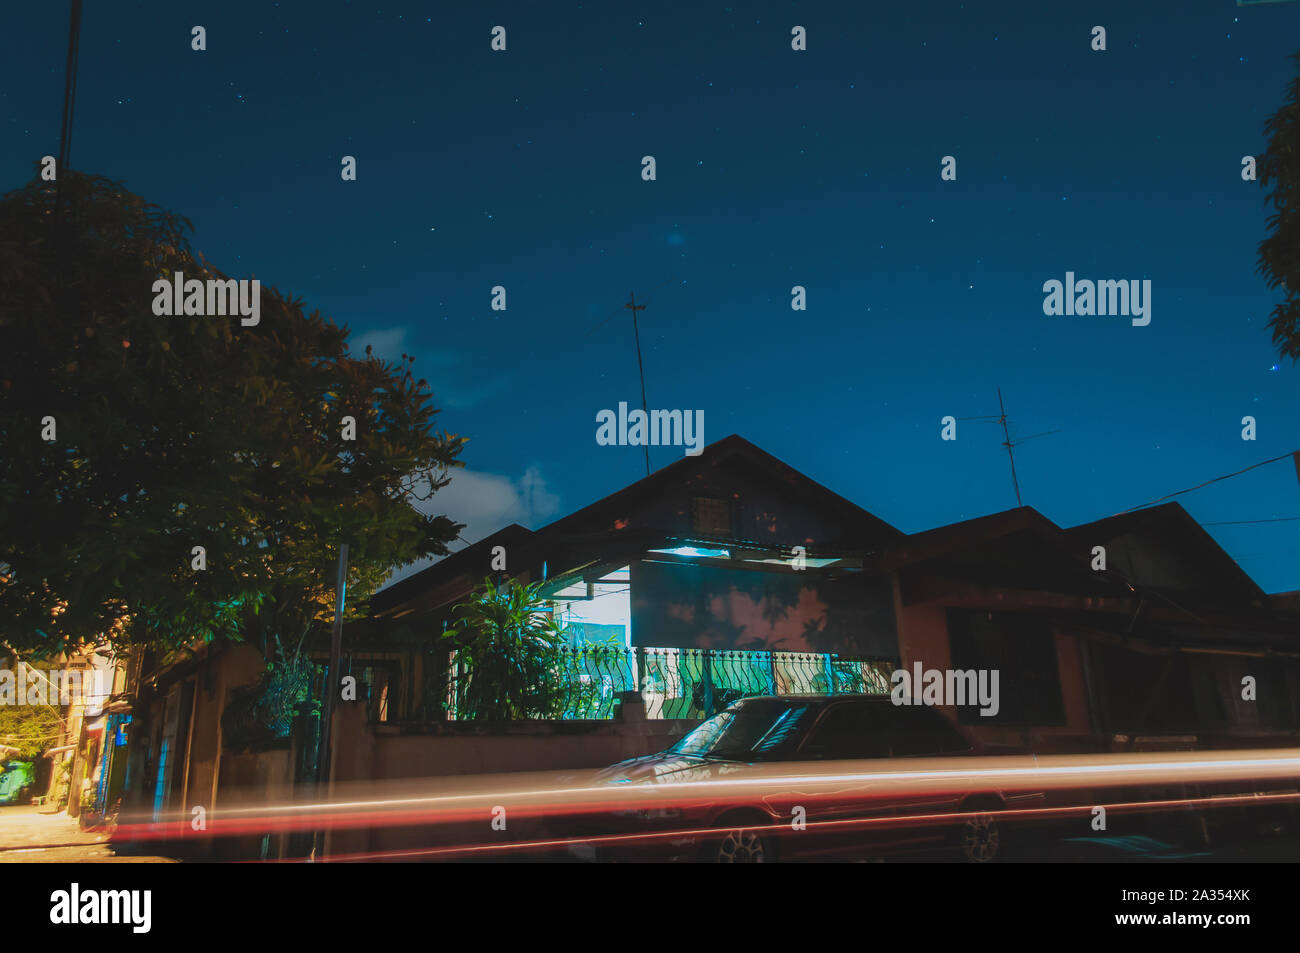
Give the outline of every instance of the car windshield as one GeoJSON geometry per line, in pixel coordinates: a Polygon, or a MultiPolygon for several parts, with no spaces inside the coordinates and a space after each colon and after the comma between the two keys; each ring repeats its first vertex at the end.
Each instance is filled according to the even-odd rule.
{"type": "Polygon", "coordinates": [[[800,728],[807,720],[810,705],[773,700],[745,703],[729,709],[707,720],[667,750],[671,753],[723,760],[756,761],[779,759],[792,750],[800,728]]]}

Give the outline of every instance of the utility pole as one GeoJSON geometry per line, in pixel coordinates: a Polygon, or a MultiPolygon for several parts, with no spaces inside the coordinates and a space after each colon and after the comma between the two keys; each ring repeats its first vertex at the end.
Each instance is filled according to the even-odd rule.
{"type": "Polygon", "coordinates": [[[59,150],[57,160],[56,175],[59,182],[70,161],[73,116],[74,114],[79,52],[79,39],[82,10],[82,0],[72,0],[71,7],[68,50],[65,71],[65,89],[59,150]]]}
{"type": "Polygon", "coordinates": [[[67,251],[70,237],[68,220],[71,216],[65,218],[63,206],[63,185],[70,168],[70,159],[78,68],[80,30],[82,14],[82,0],[71,0],[68,47],[65,68],[65,84],[58,157],[55,166],[55,211],[54,234],[56,259],[59,265],[55,277],[57,298],[60,309],[65,309],[67,305],[66,281],[67,251]]]}
{"type": "MultiPolygon", "coordinates": [[[[642,403],[642,407],[648,426],[649,416],[646,394],[642,353],[639,338],[639,329],[637,317],[637,311],[645,309],[645,305],[635,305],[634,291],[630,295],[630,302],[623,306],[632,310],[633,323],[640,377],[642,403]]],[[[643,447],[645,453],[646,471],[648,477],[651,473],[651,465],[647,438],[646,442],[643,447]]]]}
{"type": "MultiPolygon", "coordinates": [[[[341,634],[346,594],[346,577],[348,561],[348,544],[340,545],[336,589],[336,601],[331,642],[329,665],[322,687],[322,719],[318,760],[318,790],[328,797],[331,768],[332,719],[335,699],[341,687],[340,669],[341,663],[341,634]]],[[[323,832],[317,830],[312,851],[312,860],[320,859],[322,852],[323,832]]]]}

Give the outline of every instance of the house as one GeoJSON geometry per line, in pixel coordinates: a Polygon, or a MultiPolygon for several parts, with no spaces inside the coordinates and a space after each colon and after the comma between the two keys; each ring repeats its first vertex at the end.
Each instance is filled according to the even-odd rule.
{"type": "MultiPolygon", "coordinates": [[[[1300,730],[1300,602],[1294,594],[1266,595],[1178,504],[1168,504],[1064,529],[1028,506],[908,535],[734,434],[535,531],[512,524],[373,595],[368,619],[345,626],[341,674],[355,677],[359,699],[335,710],[331,779],[341,783],[495,771],[593,767],[660,749],[737,696],[797,692],[889,691],[898,671],[997,674],[997,705],[984,707],[945,698],[937,703],[985,743],[1022,745],[1043,753],[1147,748],[1294,745],[1300,730]],[[575,689],[573,704],[549,718],[487,724],[466,716],[455,678],[459,663],[439,639],[461,604],[485,584],[510,578],[540,584],[547,611],[568,628],[565,677],[575,689]]],[[[237,738],[239,698],[267,669],[262,653],[248,645],[206,645],[162,666],[143,662],[134,709],[142,715],[132,772],[138,803],[156,816],[202,806],[211,815],[242,800],[307,797],[315,743],[308,718],[274,741],[251,745],[237,738]]],[[[400,845],[400,835],[376,832],[353,837],[350,849],[362,852],[400,845]]],[[[261,857],[283,849],[261,840],[261,857]]]]}
{"type": "MultiPolygon", "coordinates": [[[[739,437],[728,437],[536,532],[513,524],[374,595],[368,620],[345,626],[341,674],[356,678],[360,705],[341,705],[334,724],[333,778],[341,782],[463,772],[596,766],[663,747],[741,693],[886,689],[897,658],[891,580],[871,564],[875,555],[904,537],[899,531],[739,437]],[[448,691],[452,661],[437,640],[459,604],[491,577],[542,582],[552,612],[568,626],[574,682],[586,686],[585,701],[554,722],[482,725],[460,719],[455,691],[448,691]],[[624,693],[640,688],[649,721],[623,717],[624,693]]],[[[265,661],[252,646],[209,644],[164,664],[144,661],[135,703],[142,720],[135,752],[133,807],[156,819],[202,807],[211,818],[247,800],[295,798],[310,774],[310,732],[249,745],[235,737],[238,697],[265,672],[265,661]]],[[[279,846],[242,845],[243,856],[273,856],[279,846]]],[[[326,647],[316,644],[311,652],[323,665],[326,647]]]]}
{"type": "MultiPolygon", "coordinates": [[[[880,554],[903,539],[902,532],[733,434],[535,532],[512,524],[374,596],[372,644],[427,643],[453,616],[454,607],[487,580],[508,576],[542,584],[553,614],[567,626],[575,656],[612,648],[621,670],[605,695],[610,701],[620,690],[641,687],[651,717],[704,717],[729,698],[762,690],[825,690],[841,680],[884,688],[898,653],[891,581],[875,563],[880,554]]],[[[402,660],[390,652],[365,659],[370,670],[382,669],[383,688],[369,687],[387,699],[388,717],[437,718],[445,686],[423,666],[443,663],[413,650],[402,660]]]]}
{"type": "Polygon", "coordinates": [[[1027,745],[1037,751],[1077,751],[1139,746],[1210,747],[1293,743],[1300,727],[1300,619],[1292,602],[1267,596],[1178,504],[1173,503],[1063,529],[1028,506],[911,535],[881,560],[894,574],[900,650],[904,668],[999,670],[1002,699],[998,714],[988,718],[971,707],[948,707],[949,713],[988,743],[1027,745]]]}
{"type": "MultiPolygon", "coordinates": [[[[708,681],[721,697],[783,690],[785,670],[808,672],[826,658],[835,666],[889,673],[896,662],[903,671],[997,672],[1000,697],[996,712],[970,704],[941,706],[987,743],[1025,745],[1040,751],[1103,750],[1127,745],[1281,743],[1300,728],[1300,616],[1295,598],[1267,596],[1179,504],[1171,503],[1064,529],[1027,506],[908,536],[734,434],[536,532],[513,524],[376,595],[372,604],[378,630],[425,645],[485,577],[543,581],[555,615],[569,624],[575,646],[614,645],[632,656],[626,670],[593,672],[617,690],[639,688],[651,717],[703,717],[711,709],[681,686],[692,679],[708,681]]],[[[442,662],[414,653],[407,662],[391,655],[384,690],[390,717],[433,717],[447,685],[409,666],[442,662]]],[[[840,687],[832,673],[807,688],[840,687]]]]}
{"type": "Polygon", "coordinates": [[[34,767],[30,795],[64,808],[72,817],[83,813],[102,814],[124,785],[126,760],[118,755],[124,752],[132,718],[122,696],[130,679],[129,660],[88,645],[78,651],[53,657],[40,666],[12,661],[8,669],[20,676],[19,693],[23,695],[23,681],[29,686],[25,704],[40,704],[56,715],[57,730],[34,767]]]}

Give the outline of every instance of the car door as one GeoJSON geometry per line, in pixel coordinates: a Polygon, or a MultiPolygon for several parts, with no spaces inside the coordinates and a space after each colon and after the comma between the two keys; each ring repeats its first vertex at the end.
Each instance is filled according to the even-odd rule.
{"type": "Polygon", "coordinates": [[[860,853],[864,846],[877,851],[924,844],[944,837],[944,825],[910,822],[905,819],[950,813],[958,809],[963,795],[956,784],[937,791],[916,791],[905,779],[892,776],[909,759],[928,759],[970,753],[971,744],[937,712],[921,706],[896,706],[883,698],[838,701],[829,705],[799,748],[799,758],[809,764],[810,773],[826,780],[793,795],[803,797],[812,836],[789,838],[806,853],[860,853]],[[835,762],[880,760],[883,777],[872,777],[870,765],[846,766],[841,776],[835,769],[835,762]]]}
{"type": "Polygon", "coordinates": [[[853,822],[890,813],[894,806],[879,800],[879,784],[857,778],[858,771],[848,772],[838,766],[845,762],[889,758],[889,739],[879,706],[855,700],[843,700],[829,704],[809,731],[796,753],[797,760],[806,766],[805,777],[812,779],[767,800],[773,812],[792,820],[798,807],[804,810],[808,827],[803,830],[793,827],[783,840],[783,853],[803,855],[838,853],[857,849],[880,836],[880,828],[853,822]]]}
{"type": "MultiPolygon", "coordinates": [[[[884,716],[892,758],[905,763],[895,765],[902,768],[908,759],[932,759],[973,753],[971,744],[938,711],[922,706],[889,706],[884,716]]],[[[919,791],[905,787],[903,795],[894,798],[894,811],[900,818],[957,812],[965,794],[958,778],[940,790],[919,791]]],[[[942,836],[942,827],[917,824],[900,828],[900,835],[909,832],[911,836],[922,839],[942,836]]]]}

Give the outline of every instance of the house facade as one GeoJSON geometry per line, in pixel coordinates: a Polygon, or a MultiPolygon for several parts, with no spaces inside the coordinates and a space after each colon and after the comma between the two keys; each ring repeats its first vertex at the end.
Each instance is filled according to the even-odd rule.
{"type": "MultiPolygon", "coordinates": [[[[377,594],[372,601],[374,644],[425,643],[453,619],[455,606],[490,579],[514,578],[541,584],[551,613],[566,626],[575,661],[605,660],[596,671],[580,671],[579,678],[605,680],[608,700],[627,689],[641,690],[651,717],[702,718],[744,693],[884,689],[898,655],[891,581],[876,563],[879,555],[904,537],[898,530],[742,439],[732,435],[536,532],[511,525],[377,594]]],[[[404,685],[390,692],[394,712],[435,719],[444,688],[420,666],[443,664],[412,651],[404,685]],[[413,704],[395,701],[404,692],[413,704]]]]}
{"type": "MultiPolygon", "coordinates": [[[[909,536],[734,435],[535,532],[511,525],[374,597],[374,623],[418,643],[450,621],[452,609],[487,578],[542,581],[554,614],[568,625],[574,646],[613,646],[632,658],[619,672],[592,672],[616,690],[639,689],[651,717],[703,717],[735,695],[800,690],[879,690],[881,672],[996,673],[997,705],[937,703],[973,734],[989,744],[1026,746],[1040,752],[1290,743],[1300,728],[1300,620],[1296,598],[1267,596],[1177,503],[1064,529],[1028,506],[909,536]],[[692,680],[711,683],[712,706],[685,688],[692,680]],[[836,673],[866,673],[852,685],[836,673]],[[825,678],[806,677],[820,666],[830,670],[825,678]]],[[[438,685],[416,717],[429,717],[446,686],[438,685]]],[[[423,684],[408,671],[404,690],[415,699],[423,684]]],[[[419,705],[393,708],[408,716],[419,705]]]]}
{"type": "MultiPolygon", "coordinates": [[[[1074,527],[1061,527],[1028,506],[908,535],[739,437],[731,436],[538,530],[510,525],[372,596],[369,618],[345,626],[341,674],[354,676],[358,698],[336,712],[334,780],[363,781],[441,773],[593,767],[661,746],[741,695],[893,691],[897,672],[996,674],[996,706],[939,696],[934,703],[986,744],[1024,746],[1037,753],[1293,745],[1300,734],[1300,597],[1265,594],[1179,505],[1169,504],[1074,527]],[[475,722],[457,694],[457,660],[440,638],[459,606],[491,580],[539,583],[546,611],[567,628],[566,672],[577,700],[562,712],[518,724],[475,722]]],[[[238,700],[267,671],[264,656],[250,645],[208,645],[164,666],[145,656],[127,697],[137,718],[125,770],[133,806],[157,817],[202,806],[209,815],[243,800],[304,797],[314,771],[314,720],[305,718],[273,740],[250,744],[239,737],[238,700]]],[[[323,667],[327,648],[317,644],[312,653],[323,667]]],[[[909,694],[928,701],[919,684],[909,694]]]]}
{"type": "Polygon", "coordinates": [[[1064,529],[1027,507],[913,535],[884,559],[894,574],[900,650],[905,668],[999,670],[1000,710],[990,718],[967,707],[946,706],[948,713],[988,743],[1020,745],[1042,752],[1172,747],[1201,748],[1294,743],[1300,732],[1300,623],[1292,598],[1266,595],[1177,503],[1064,529]]]}

